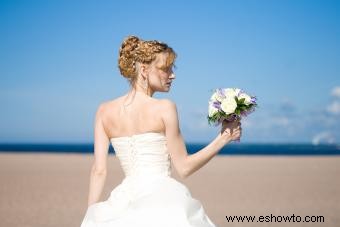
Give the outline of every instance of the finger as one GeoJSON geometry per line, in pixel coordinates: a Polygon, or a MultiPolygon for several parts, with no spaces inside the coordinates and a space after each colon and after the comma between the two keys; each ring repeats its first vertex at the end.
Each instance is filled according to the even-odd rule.
{"type": "Polygon", "coordinates": [[[228,127],[226,130],[223,131],[229,134],[230,134],[230,129],[228,127]]]}

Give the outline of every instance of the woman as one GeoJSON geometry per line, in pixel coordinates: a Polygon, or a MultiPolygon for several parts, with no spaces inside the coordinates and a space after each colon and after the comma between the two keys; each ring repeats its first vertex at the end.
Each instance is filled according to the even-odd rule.
{"type": "Polygon", "coordinates": [[[206,214],[200,202],[192,197],[187,187],[170,176],[172,164],[180,177],[186,178],[203,166],[218,153],[221,148],[233,140],[238,140],[241,135],[241,129],[240,122],[223,123],[221,132],[217,136],[209,145],[194,154],[188,154],[180,131],[176,105],[168,99],[156,99],[152,97],[155,92],[168,92],[175,77],[173,70],[176,53],[166,44],[155,40],[149,41],[142,40],[135,36],[129,36],[123,41],[119,54],[119,67],[121,74],[129,80],[131,88],[127,94],[116,99],[100,105],[97,111],[95,120],[94,151],[95,160],[91,171],[88,202],[88,208],[82,223],[80,227],[207,227],[215,226],[206,214]],[[106,162],[110,143],[113,147],[124,171],[125,178],[111,193],[106,201],[99,202],[107,172],[106,162]]]}

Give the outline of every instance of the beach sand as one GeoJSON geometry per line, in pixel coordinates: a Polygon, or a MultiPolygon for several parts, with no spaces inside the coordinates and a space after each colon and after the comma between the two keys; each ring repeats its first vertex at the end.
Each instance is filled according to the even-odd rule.
{"type": "MultiPolygon", "coordinates": [[[[219,227],[232,226],[340,226],[340,156],[216,156],[208,164],[185,180],[179,179],[173,168],[173,176],[188,187],[193,197],[201,201],[206,212],[214,223],[219,227]],[[313,216],[324,216],[324,222],[298,222],[293,223],[277,222],[228,222],[225,216],[235,216],[256,215],[257,219],[261,215],[289,216],[293,215],[302,217],[302,221],[306,215],[313,216]]],[[[22,227],[68,227],[79,226],[86,211],[90,168],[93,160],[93,154],[12,153],[0,153],[0,214],[1,226],[22,227]]],[[[112,189],[120,183],[123,178],[123,174],[116,156],[110,155],[108,160],[109,170],[101,201],[107,199],[112,189]]]]}

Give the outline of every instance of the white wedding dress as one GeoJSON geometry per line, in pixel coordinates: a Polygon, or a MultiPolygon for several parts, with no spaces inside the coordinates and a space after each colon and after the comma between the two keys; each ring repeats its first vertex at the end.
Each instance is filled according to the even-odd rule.
{"type": "Polygon", "coordinates": [[[199,200],[194,199],[186,186],[171,177],[171,163],[170,156],[167,149],[166,138],[164,134],[156,132],[148,132],[131,136],[111,138],[111,142],[125,174],[125,177],[119,185],[113,189],[108,199],[104,201],[93,204],[89,206],[82,222],[81,227],[216,227],[206,214],[199,200]]]}

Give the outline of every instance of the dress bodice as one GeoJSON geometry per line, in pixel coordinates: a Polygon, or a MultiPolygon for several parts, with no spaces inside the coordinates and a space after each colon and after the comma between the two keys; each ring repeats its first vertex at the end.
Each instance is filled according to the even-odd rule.
{"type": "Polygon", "coordinates": [[[117,137],[111,138],[110,140],[126,177],[138,176],[143,177],[149,177],[163,175],[169,176],[171,172],[171,165],[170,156],[167,147],[167,143],[165,135],[161,133],[155,132],[146,132],[148,133],[136,134],[131,136],[117,137]]]}

